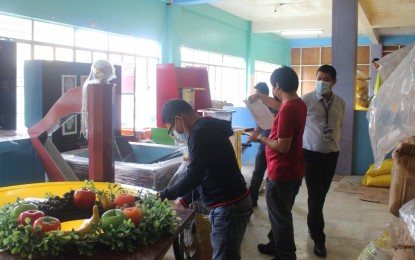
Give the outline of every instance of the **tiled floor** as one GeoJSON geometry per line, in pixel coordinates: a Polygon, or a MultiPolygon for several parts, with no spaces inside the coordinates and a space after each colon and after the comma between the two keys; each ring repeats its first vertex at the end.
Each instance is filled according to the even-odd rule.
{"type": "MultiPolygon", "coordinates": [[[[333,260],[340,259],[344,260],[355,259],[362,251],[369,242],[381,235],[386,224],[390,221],[397,224],[397,218],[390,214],[387,205],[363,201],[359,199],[359,195],[332,191],[340,183],[356,182],[359,177],[349,176],[345,176],[339,181],[333,181],[327,197],[324,210],[326,226],[325,230],[326,236],[326,245],[328,254],[326,259],[333,260]]],[[[260,193],[259,206],[255,209],[247,228],[242,247],[242,259],[271,259],[272,257],[260,254],[257,249],[257,244],[267,242],[266,236],[270,228],[265,200],[264,193],[260,193]]],[[[308,230],[306,222],[307,210],[307,190],[304,180],[293,209],[295,240],[297,248],[297,258],[306,260],[320,259],[313,254],[313,242],[308,235],[308,230]]],[[[250,183],[252,167],[244,166],[243,173],[248,184],[250,183]]],[[[164,259],[175,259],[171,249],[164,259]]]]}

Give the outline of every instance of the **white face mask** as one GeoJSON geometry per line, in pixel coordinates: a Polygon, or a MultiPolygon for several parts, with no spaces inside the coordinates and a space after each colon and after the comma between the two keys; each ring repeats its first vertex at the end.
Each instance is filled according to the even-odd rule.
{"type": "Polygon", "coordinates": [[[316,90],[316,92],[322,95],[323,95],[329,92],[330,90],[330,83],[325,81],[318,80],[318,82],[317,80],[315,84],[316,90]]]}
{"type": "Polygon", "coordinates": [[[178,143],[187,143],[189,135],[187,132],[179,133],[175,130],[173,132],[175,138],[178,143]]]}

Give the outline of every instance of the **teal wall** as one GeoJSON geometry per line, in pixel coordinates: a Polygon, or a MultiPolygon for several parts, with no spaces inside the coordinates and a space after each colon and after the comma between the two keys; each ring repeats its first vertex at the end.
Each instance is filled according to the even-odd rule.
{"type": "Polygon", "coordinates": [[[73,25],[81,27],[107,31],[120,34],[146,38],[159,41],[161,37],[165,14],[166,5],[160,1],[152,0],[140,0],[136,1],[126,0],[105,0],[95,1],[73,0],[69,1],[63,0],[1,0],[0,9],[1,12],[16,14],[26,17],[73,25]]]}
{"type": "Polygon", "coordinates": [[[110,0],[92,1],[74,0],[70,1],[58,0],[39,0],[35,1],[19,0],[1,0],[0,11],[25,17],[72,25],[80,27],[106,31],[113,33],[145,38],[162,42],[162,63],[174,63],[179,66],[181,62],[180,57],[180,46],[241,57],[247,60],[247,78],[249,78],[249,71],[254,70],[253,65],[255,58],[272,63],[289,65],[289,41],[273,34],[252,34],[251,22],[238,17],[210,5],[206,4],[186,6],[169,5],[157,0],[120,0],[116,1],[110,0]]]}

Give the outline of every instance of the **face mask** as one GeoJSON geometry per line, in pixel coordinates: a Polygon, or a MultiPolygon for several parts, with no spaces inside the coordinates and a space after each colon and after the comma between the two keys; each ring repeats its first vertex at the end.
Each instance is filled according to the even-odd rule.
{"type": "Polygon", "coordinates": [[[330,83],[328,82],[323,81],[319,80],[320,81],[316,81],[315,85],[316,89],[316,92],[322,95],[323,95],[329,92],[330,90],[330,83]]]}
{"type": "Polygon", "coordinates": [[[282,104],[282,100],[280,99],[273,93],[273,96],[274,98],[277,102],[281,102],[282,104]]]}
{"type": "Polygon", "coordinates": [[[189,135],[189,134],[185,132],[181,133],[178,133],[175,129],[173,132],[175,138],[178,143],[186,143],[188,139],[189,135]]]}

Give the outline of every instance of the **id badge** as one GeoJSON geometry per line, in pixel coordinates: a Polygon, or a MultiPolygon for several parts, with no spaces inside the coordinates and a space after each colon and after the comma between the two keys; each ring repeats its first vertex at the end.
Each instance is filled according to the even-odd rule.
{"type": "Polygon", "coordinates": [[[324,141],[328,142],[333,141],[333,128],[325,127],[324,126],[323,133],[323,137],[324,141]]]}

